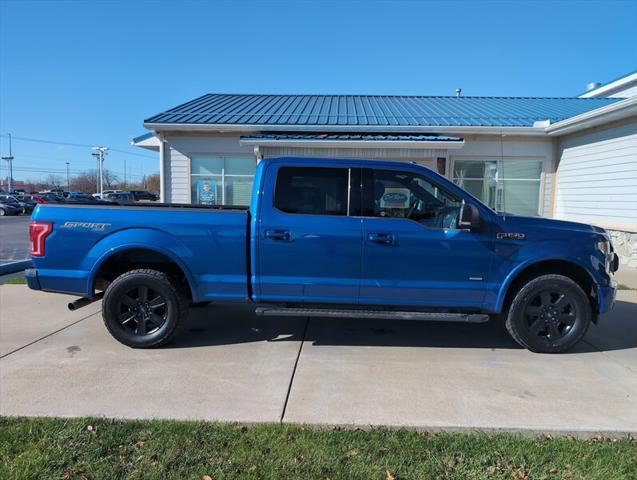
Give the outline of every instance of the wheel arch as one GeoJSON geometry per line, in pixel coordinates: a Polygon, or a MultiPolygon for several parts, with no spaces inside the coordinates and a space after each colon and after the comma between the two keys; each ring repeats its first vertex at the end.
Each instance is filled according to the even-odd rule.
{"type": "Polygon", "coordinates": [[[143,268],[153,269],[165,273],[171,277],[177,279],[182,284],[184,291],[191,300],[195,300],[196,291],[193,287],[195,283],[191,273],[178,257],[169,251],[145,244],[129,244],[120,248],[112,249],[102,255],[96,263],[89,278],[89,290],[93,295],[96,289],[103,290],[114,278],[127,271],[143,268]]]}
{"type": "Polygon", "coordinates": [[[521,287],[529,281],[538,276],[548,274],[558,274],[569,278],[576,282],[583,290],[589,298],[593,312],[598,312],[597,291],[598,286],[592,274],[585,268],[576,262],[570,260],[560,259],[543,259],[521,266],[518,270],[511,273],[501,288],[498,297],[496,307],[497,311],[500,312],[508,308],[514,297],[521,287]]]}

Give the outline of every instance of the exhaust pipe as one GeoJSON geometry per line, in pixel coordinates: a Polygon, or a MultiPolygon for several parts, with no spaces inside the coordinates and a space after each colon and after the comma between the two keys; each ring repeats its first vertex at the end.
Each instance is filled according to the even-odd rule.
{"type": "Polygon", "coordinates": [[[68,304],[68,309],[72,311],[79,309],[99,300],[104,296],[104,292],[100,292],[92,298],[80,298],[68,304]]]}

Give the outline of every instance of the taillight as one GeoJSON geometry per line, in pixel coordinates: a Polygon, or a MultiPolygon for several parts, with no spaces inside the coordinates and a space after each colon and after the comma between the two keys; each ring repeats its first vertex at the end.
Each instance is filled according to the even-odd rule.
{"type": "Polygon", "coordinates": [[[31,256],[38,257],[44,256],[45,252],[45,239],[53,231],[53,224],[49,222],[43,222],[31,221],[29,228],[29,234],[31,250],[31,256]]]}

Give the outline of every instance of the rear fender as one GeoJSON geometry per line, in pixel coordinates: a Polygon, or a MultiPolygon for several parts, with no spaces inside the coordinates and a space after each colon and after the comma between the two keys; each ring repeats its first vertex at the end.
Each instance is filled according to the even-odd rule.
{"type": "Polygon", "coordinates": [[[91,248],[82,263],[82,268],[90,272],[87,279],[86,291],[91,298],[94,294],[93,287],[97,273],[104,262],[116,253],[134,249],[144,249],[156,252],[170,258],[183,272],[189,284],[193,297],[193,301],[198,301],[193,274],[187,265],[194,261],[194,256],[188,247],[176,237],[161,231],[145,228],[132,228],[115,232],[103,238],[91,248]]]}

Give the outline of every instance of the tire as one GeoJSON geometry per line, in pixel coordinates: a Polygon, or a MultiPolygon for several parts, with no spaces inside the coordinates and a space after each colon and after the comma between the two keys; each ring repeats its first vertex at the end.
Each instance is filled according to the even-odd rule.
{"type": "Polygon", "coordinates": [[[185,296],[166,274],[152,269],[139,269],[127,272],[116,278],[107,288],[102,302],[102,313],[104,324],[113,337],[123,344],[135,348],[149,348],[163,345],[172,339],[179,324],[186,318],[188,311],[188,301],[185,296]]]}
{"type": "Polygon", "coordinates": [[[506,317],[505,326],[511,336],[517,343],[533,352],[542,353],[559,353],[569,349],[582,339],[589,327],[592,317],[592,308],[588,297],[579,285],[570,278],[554,273],[533,278],[516,293],[506,317]]]}
{"type": "Polygon", "coordinates": [[[5,210],[0,208],[0,216],[5,216],[6,214],[5,210]]]}

